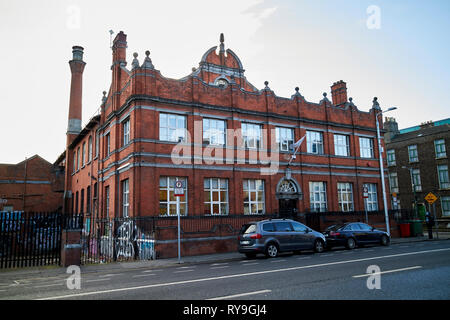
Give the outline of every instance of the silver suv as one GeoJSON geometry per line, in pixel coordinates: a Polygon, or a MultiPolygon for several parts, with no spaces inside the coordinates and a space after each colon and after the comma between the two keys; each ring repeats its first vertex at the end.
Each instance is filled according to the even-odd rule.
{"type": "Polygon", "coordinates": [[[255,257],[257,253],[262,253],[269,257],[276,257],[279,252],[287,252],[292,251],[297,253],[303,250],[313,250],[318,253],[323,252],[326,244],[326,240],[324,235],[298,222],[288,219],[271,219],[257,222],[253,222],[243,225],[238,238],[239,244],[239,252],[244,254],[248,257],[255,257]]]}

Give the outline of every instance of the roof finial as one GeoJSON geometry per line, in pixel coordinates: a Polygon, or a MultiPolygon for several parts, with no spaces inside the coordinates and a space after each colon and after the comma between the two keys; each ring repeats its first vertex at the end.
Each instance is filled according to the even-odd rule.
{"type": "Polygon", "coordinates": [[[222,32],[220,35],[220,53],[224,53],[225,52],[224,47],[224,35],[222,32]]]}
{"type": "Polygon", "coordinates": [[[132,62],[132,69],[138,68],[139,66],[139,62],[137,58],[138,57],[138,53],[134,52],[136,53],[133,53],[133,56],[134,58],[132,62]]]}
{"type": "Polygon", "coordinates": [[[150,52],[151,51],[147,50],[145,52],[146,58],[144,59],[144,63],[142,65],[143,68],[148,69],[154,69],[154,67],[152,63],[150,56],[149,58],[150,52]]]}

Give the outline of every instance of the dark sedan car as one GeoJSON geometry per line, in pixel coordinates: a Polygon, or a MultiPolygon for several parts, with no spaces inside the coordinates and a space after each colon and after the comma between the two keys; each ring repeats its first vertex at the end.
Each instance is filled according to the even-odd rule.
{"type": "Polygon", "coordinates": [[[386,246],[390,244],[390,238],[386,231],[379,230],[364,223],[357,222],[355,223],[350,223],[335,225],[328,227],[324,233],[326,240],[327,248],[331,248],[337,246],[344,246],[350,249],[366,244],[380,244],[386,246]]]}

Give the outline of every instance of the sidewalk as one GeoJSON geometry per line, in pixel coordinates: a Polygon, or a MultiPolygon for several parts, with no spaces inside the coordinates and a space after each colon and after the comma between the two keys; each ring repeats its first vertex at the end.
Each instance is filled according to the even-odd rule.
{"type": "MultiPolygon", "coordinates": [[[[178,258],[166,258],[168,259],[147,260],[143,261],[123,262],[100,264],[85,265],[81,266],[81,273],[106,273],[137,269],[155,269],[168,267],[179,266],[178,258]]],[[[0,269],[0,280],[15,279],[22,277],[30,278],[35,277],[50,277],[67,275],[66,268],[55,266],[48,266],[46,267],[33,267],[17,269],[0,269]]],[[[210,263],[217,263],[242,260],[245,256],[237,252],[232,252],[228,253],[223,253],[182,257],[181,264],[187,265],[191,264],[210,263]]],[[[395,238],[391,239],[391,245],[406,243],[429,241],[450,240],[450,232],[439,232],[438,237],[434,231],[433,239],[429,240],[427,232],[422,236],[403,238],[395,238]]]]}

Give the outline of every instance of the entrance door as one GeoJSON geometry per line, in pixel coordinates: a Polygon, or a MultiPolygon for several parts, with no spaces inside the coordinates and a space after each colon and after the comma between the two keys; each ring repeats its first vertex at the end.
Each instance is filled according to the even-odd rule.
{"type": "Polygon", "coordinates": [[[281,218],[295,218],[297,215],[297,200],[295,199],[280,199],[279,202],[279,214],[281,218]]]}

